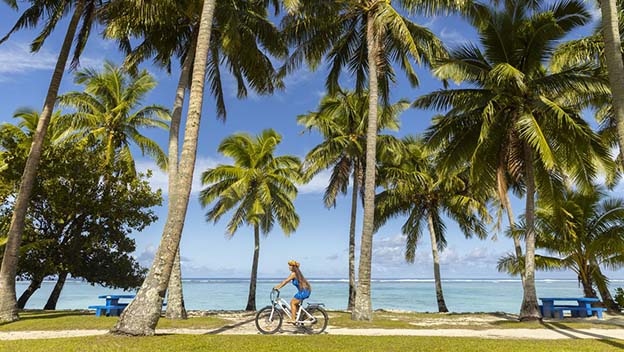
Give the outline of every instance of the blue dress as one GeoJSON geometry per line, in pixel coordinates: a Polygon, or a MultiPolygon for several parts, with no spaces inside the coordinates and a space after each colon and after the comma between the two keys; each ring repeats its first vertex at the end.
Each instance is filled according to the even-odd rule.
{"type": "Polygon", "coordinates": [[[310,294],[310,290],[306,289],[301,289],[299,283],[299,282],[296,278],[292,280],[293,285],[297,288],[298,292],[293,297],[299,300],[303,300],[309,298],[310,294]]]}

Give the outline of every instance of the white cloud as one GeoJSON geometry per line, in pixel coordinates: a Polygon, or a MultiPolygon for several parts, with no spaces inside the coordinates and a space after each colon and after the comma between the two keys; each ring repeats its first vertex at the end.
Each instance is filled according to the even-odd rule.
{"type": "Polygon", "coordinates": [[[136,257],[137,261],[144,267],[151,267],[153,261],[156,253],[157,249],[154,245],[150,244],[137,256],[136,257]]]}
{"type": "MultiPolygon", "coordinates": [[[[15,75],[22,74],[34,71],[47,70],[51,70],[55,67],[58,57],[58,53],[52,52],[44,48],[36,53],[31,53],[29,44],[21,42],[6,43],[0,52],[0,81],[8,80],[10,76],[15,75]]],[[[89,66],[98,67],[102,65],[102,59],[97,59],[85,57],[81,59],[81,66],[89,66]]]]}
{"type": "Polygon", "coordinates": [[[306,184],[300,185],[298,186],[299,194],[303,194],[320,193],[324,192],[329,182],[331,174],[330,170],[324,170],[313,177],[311,181],[306,184]]]}
{"type": "Polygon", "coordinates": [[[448,44],[456,44],[458,43],[467,41],[466,37],[458,31],[445,27],[441,30],[440,35],[441,39],[447,43],[448,44]]]}
{"type": "MultiPolygon", "coordinates": [[[[147,170],[152,170],[152,176],[150,179],[150,184],[153,190],[161,189],[164,195],[168,193],[168,177],[167,173],[159,169],[155,162],[146,160],[144,161],[140,161],[136,163],[137,172],[144,172],[147,170]]],[[[198,157],[196,161],[193,178],[192,194],[196,194],[202,189],[201,178],[202,173],[208,169],[216,167],[220,163],[218,160],[208,157],[198,157]]]]}
{"type": "Polygon", "coordinates": [[[0,79],[4,79],[10,75],[22,73],[37,70],[46,70],[53,69],[57,60],[57,56],[43,49],[36,53],[31,53],[30,50],[29,45],[25,43],[8,43],[0,51],[0,79]]]}

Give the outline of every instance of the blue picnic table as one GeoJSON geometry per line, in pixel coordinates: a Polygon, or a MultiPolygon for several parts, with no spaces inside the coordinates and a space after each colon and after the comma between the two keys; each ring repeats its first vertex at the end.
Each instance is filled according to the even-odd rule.
{"type": "Polygon", "coordinates": [[[97,297],[100,299],[105,299],[105,305],[98,305],[90,306],[87,308],[96,310],[96,317],[105,316],[119,316],[128,303],[120,303],[119,300],[122,299],[132,299],[136,296],[132,295],[101,295],[97,297]]]}
{"type": "Polygon", "coordinates": [[[605,308],[596,307],[592,307],[592,303],[600,302],[600,300],[596,298],[576,297],[559,297],[553,298],[550,297],[546,298],[540,298],[543,304],[540,308],[543,317],[548,318],[556,318],[563,319],[564,315],[564,311],[569,311],[572,317],[592,317],[595,312],[599,319],[602,319],[602,312],[606,310],[605,308]],[[555,301],[566,302],[571,302],[567,304],[555,304],[555,301]]]}

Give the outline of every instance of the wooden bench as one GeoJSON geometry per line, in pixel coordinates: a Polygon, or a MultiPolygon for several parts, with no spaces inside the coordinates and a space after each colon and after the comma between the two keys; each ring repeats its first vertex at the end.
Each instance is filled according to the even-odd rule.
{"type": "Polygon", "coordinates": [[[593,307],[585,308],[587,307],[569,306],[557,306],[552,309],[555,316],[560,319],[564,319],[564,311],[570,311],[572,317],[578,317],[593,316],[594,312],[599,320],[603,318],[602,312],[607,310],[605,309],[607,308],[593,307]]]}

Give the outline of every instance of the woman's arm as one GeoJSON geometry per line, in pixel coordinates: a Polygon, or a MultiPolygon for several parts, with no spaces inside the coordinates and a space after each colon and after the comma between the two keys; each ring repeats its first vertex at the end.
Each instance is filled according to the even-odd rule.
{"type": "Polygon", "coordinates": [[[293,273],[291,273],[288,277],[287,279],[286,279],[282,282],[276,286],[275,285],[274,289],[278,290],[284,286],[290,281],[295,278],[295,274],[293,273]]]}

